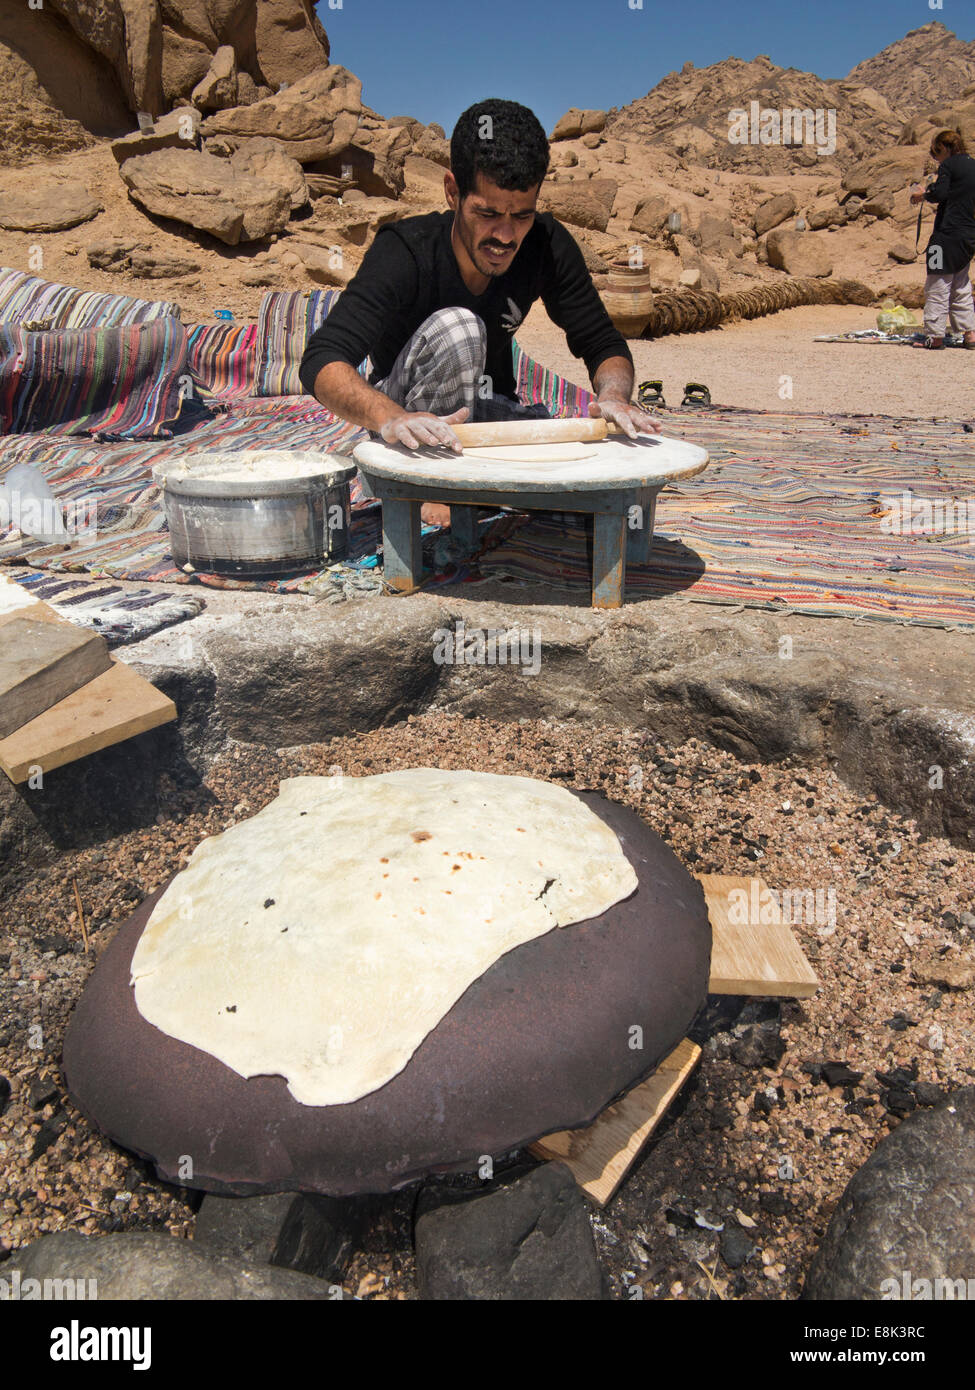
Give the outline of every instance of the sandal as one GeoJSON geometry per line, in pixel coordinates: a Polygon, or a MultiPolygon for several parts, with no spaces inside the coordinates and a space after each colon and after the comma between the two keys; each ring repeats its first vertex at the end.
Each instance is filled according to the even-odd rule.
{"type": "Polygon", "coordinates": [[[665,406],[662,380],[650,380],[639,384],[637,400],[640,407],[650,412],[657,406],[665,406]]]}
{"type": "Polygon", "coordinates": [[[933,350],[941,350],[945,348],[944,337],[935,337],[930,335],[926,335],[921,339],[913,344],[914,347],[933,350]]]}
{"type": "Polygon", "coordinates": [[[709,389],[703,384],[689,381],[685,386],[682,407],[693,407],[698,408],[711,406],[711,398],[709,389]]]}

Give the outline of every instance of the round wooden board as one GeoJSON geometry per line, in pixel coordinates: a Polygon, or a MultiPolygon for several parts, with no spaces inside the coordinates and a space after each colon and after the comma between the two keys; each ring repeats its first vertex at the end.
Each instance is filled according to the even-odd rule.
{"type": "Polygon", "coordinates": [[[483,492],[595,490],[656,487],[695,475],[707,467],[708,453],[698,446],[660,436],[639,436],[636,441],[615,437],[597,442],[485,446],[458,454],[446,449],[409,449],[372,440],[357,444],[353,454],[362,469],[377,478],[448,489],[453,487],[483,492]],[[565,458],[565,449],[579,450],[573,460],[565,458]],[[515,449],[520,458],[510,456],[515,449]]]}
{"type": "Polygon", "coordinates": [[[159,893],[143,902],[101,957],[70,1020],[64,1046],[64,1071],[74,1103],[112,1140],[154,1162],[163,1179],[207,1190],[237,1194],[298,1190],[340,1195],[393,1190],[432,1172],[475,1171],[482,1155],[500,1156],[550,1132],[587,1124],[612,1100],[651,1073],[680,1041],[707,996],[711,934],[703,891],[664,842],[630,810],[592,793],[577,793],[615,832],[638,877],[638,890],[601,917],[549,932],[509,952],[474,982],[421,1044],[405,1068],[385,1086],[352,1104],[316,1108],[295,1102],[281,1076],[241,1077],[214,1057],[158,1031],[138,1014],[130,981],[130,960],[159,893]]]}

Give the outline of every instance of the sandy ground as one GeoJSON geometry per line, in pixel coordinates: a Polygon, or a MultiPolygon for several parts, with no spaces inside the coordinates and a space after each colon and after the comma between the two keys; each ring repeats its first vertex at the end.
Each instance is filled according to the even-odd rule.
{"type": "MultiPolygon", "coordinates": [[[[806,306],[693,334],[669,335],[655,341],[630,340],[638,381],[662,378],[667,405],[679,405],[686,382],[697,381],[709,386],[715,404],[795,412],[831,411],[930,418],[969,419],[975,414],[975,354],[957,348],[933,353],[900,346],[815,343],[814,336],[876,327],[877,309],[857,306],[806,306]]],[[[582,386],[589,386],[584,364],[569,353],[563,332],[551,322],[540,303],[535,305],[517,336],[520,345],[534,357],[582,386]]]]}

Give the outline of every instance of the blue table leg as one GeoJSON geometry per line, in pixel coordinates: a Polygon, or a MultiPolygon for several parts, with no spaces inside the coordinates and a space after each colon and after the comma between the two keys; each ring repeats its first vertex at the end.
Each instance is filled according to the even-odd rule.
{"type": "Polygon", "coordinates": [[[594,515],[593,544],[592,604],[594,608],[618,608],[622,606],[624,586],[624,573],[627,518],[625,514],[604,514],[598,513],[594,515]]]}
{"type": "Polygon", "coordinates": [[[644,564],[648,563],[651,551],[657,494],[659,489],[645,490],[634,505],[627,509],[627,534],[626,557],[629,562],[644,564]]]}
{"type": "Polygon", "coordinates": [[[477,522],[477,511],[475,507],[456,504],[451,504],[450,511],[451,518],[450,529],[452,536],[469,553],[473,553],[477,548],[479,536],[479,528],[477,522]]]}
{"type": "Polygon", "coordinates": [[[387,497],[382,500],[383,544],[383,568],[385,581],[397,592],[411,593],[420,585],[422,578],[421,522],[421,502],[387,497]]]}

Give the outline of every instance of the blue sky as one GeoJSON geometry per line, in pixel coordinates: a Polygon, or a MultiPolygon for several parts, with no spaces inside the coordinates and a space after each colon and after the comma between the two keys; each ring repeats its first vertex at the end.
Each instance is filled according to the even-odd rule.
{"type": "Polygon", "coordinates": [[[384,116],[408,115],[442,124],[449,135],[455,117],[472,102],[493,95],[531,105],[547,130],[569,105],[597,108],[620,106],[646,93],[667,73],[689,59],[700,68],[730,56],[751,59],[763,52],[778,64],[814,72],[823,77],[843,77],[856,64],[912,30],[937,19],[966,42],[975,38],[975,9],[969,0],[944,0],[943,9],[931,9],[927,0],[785,0],[774,4],[745,0],[642,0],[642,9],[630,8],[637,0],[442,0],[322,0],[315,7],[330,37],[333,61],[347,67],[363,80],[365,101],[384,116]]]}

